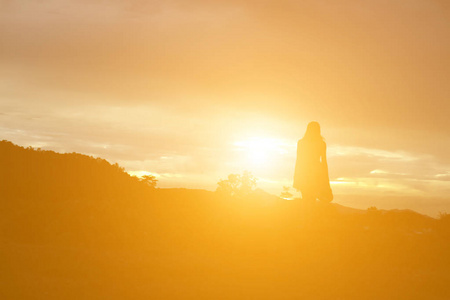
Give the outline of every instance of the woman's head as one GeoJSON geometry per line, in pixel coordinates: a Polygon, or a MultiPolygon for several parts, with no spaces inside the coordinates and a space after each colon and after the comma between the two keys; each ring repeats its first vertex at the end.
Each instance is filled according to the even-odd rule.
{"type": "Polygon", "coordinates": [[[312,122],[310,122],[307,126],[307,128],[304,136],[303,139],[310,140],[323,140],[323,137],[321,136],[320,127],[319,123],[314,121],[312,122]]]}

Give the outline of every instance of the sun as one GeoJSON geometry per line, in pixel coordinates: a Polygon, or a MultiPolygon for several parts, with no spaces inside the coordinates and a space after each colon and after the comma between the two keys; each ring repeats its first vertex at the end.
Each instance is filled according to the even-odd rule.
{"type": "Polygon", "coordinates": [[[282,150],[280,148],[281,144],[279,140],[271,138],[252,137],[242,141],[235,142],[234,144],[240,152],[241,150],[244,155],[244,157],[247,164],[256,166],[267,165],[271,159],[270,158],[275,155],[282,150]]]}

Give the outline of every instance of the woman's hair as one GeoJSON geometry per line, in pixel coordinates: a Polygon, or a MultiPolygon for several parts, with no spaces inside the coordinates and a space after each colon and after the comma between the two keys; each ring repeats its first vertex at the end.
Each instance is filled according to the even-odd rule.
{"type": "Polygon", "coordinates": [[[307,126],[307,128],[303,138],[303,140],[315,141],[318,140],[323,140],[323,139],[322,135],[321,137],[320,126],[318,122],[312,121],[307,126]]]}

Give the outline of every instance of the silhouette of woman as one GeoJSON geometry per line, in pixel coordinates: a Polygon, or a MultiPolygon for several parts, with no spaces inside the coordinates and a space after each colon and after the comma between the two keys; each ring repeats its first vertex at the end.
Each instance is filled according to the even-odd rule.
{"type": "Polygon", "coordinates": [[[330,187],[327,162],[326,157],[326,144],[321,136],[319,123],[315,122],[310,122],[307,127],[304,137],[298,141],[297,148],[297,158],[296,162],[293,187],[300,191],[304,200],[314,200],[318,199],[325,202],[331,202],[333,199],[333,195],[330,187]]]}

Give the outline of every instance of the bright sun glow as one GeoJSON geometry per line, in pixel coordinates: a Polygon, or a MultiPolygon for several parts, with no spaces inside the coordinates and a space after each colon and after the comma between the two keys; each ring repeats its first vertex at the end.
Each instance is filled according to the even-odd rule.
{"type": "Polygon", "coordinates": [[[285,143],[278,139],[253,137],[242,141],[235,142],[234,144],[237,148],[237,150],[245,153],[247,163],[255,165],[259,165],[266,164],[270,161],[270,157],[274,155],[284,154],[286,151],[284,148],[285,143]]]}

